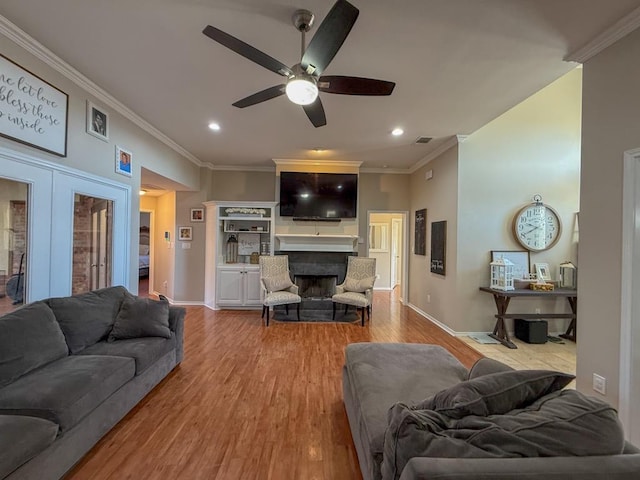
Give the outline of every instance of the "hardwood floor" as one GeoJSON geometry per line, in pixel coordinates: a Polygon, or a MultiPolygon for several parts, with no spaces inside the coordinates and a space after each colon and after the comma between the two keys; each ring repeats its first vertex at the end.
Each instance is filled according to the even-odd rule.
{"type": "Polygon", "coordinates": [[[341,377],[345,345],[355,342],[408,342],[441,344],[468,366],[482,356],[466,343],[449,335],[398,302],[393,292],[375,292],[372,322],[363,328],[359,324],[319,323],[282,323],[275,321],[267,328],[262,325],[259,311],[212,311],[203,307],[188,307],[185,325],[185,360],[105,437],[93,449],[67,476],[67,480],[164,479],[250,480],[255,479],[355,480],[361,477],[342,398],[341,377]]]}

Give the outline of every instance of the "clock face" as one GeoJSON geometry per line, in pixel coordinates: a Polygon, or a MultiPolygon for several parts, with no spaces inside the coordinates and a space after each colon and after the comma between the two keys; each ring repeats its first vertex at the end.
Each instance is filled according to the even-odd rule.
{"type": "Polygon", "coordinates": [[[558,241],[561,231],[561,225],[559,217],[556,211],[550,207],[541,203],[535,203],[524,207],[515,215],[513,223],[513,232],[516,239],[524,248],[533,251],[540,251],[545,250],[551,247],[558,241]]]}

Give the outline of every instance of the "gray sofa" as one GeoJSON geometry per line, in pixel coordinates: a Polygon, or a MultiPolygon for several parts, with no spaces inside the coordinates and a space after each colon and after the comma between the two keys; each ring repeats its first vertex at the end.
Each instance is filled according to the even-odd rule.
{"type": "Polygon", "coordinates": [[[0,478],[27,480],[59,479],[70,469],[116,424],[183,359],[183,334],[185,310],[162,302],[135,297],[122,287],[111,287],[71,297],[53,298],[29,304],[0,318],[0,478]]]}
{"type": "MultiPolygon", "coordinates": [[[[463,399],[465,408],[479,405],[455,389],[472,383],[487,382],[492,378],[531,373],[535,371],[517,372],[495,360],[482,359],[469,371],[445,349],[436,345],[408,344],[358,343],[346,346],[343,373],[343,392],[345,406],[363,478],[367,480],[398,478],[402,480],[472,480],[516,479],[557,480],[573,479],[588,480],[630,480],[640,478],[640,452],[633,446],[625,442],[615,411],[603,402],[562,388],[571,379],[555,378],[537,389],[540,399],[529,407],[511,411],[502,415],[494,415],[495,411],[452,413],[450,405],[463,399]],[[585,456],[551,456],[545,450],[536,457],[528,456],[529,440],[513,423],[537,414],[549,405],[544,401],[565,402],[569,399],[590,402],[598,407],[599,416],[592,432],[586,431],[592,424],[591,417],[571,432],[576,440],[566,447],[591,448],[606,435],[612,435],[608,447],[621,453],[616,454],[585,456]],[[491,445],[479,454],[495,458],[477,458],[478,452],[468,448],[456,455],[461,440],[477,439],[477,432],[470,432],[474,422],[479,425],[483,435],[496,430],[495,425],[485,425],[489,421],[509,421],[510,433],[517,432],[506,444],[507,450],[519,442],[525,442],[521,455],[510,452],[511,458],[501,457],[500,445],[491,445]],[[432,435],[427,427],[446,419],[446,428],[432,435]],[[417,437],[416,451],[433,451],[433,455],[414,456],[412,444],[417,437]],[[400,468],[390,468],[403,454],[405,459],[400,468]]],[[[479,402],[482,408],[492,410],[507,409],[500,395],[493,393],[493,400],[479,402]]],[[[544,421],[552,438],[558,424],[544,421]]],[[[524,394],[531,396],[534,389],[528,388],[524,394]]]]}

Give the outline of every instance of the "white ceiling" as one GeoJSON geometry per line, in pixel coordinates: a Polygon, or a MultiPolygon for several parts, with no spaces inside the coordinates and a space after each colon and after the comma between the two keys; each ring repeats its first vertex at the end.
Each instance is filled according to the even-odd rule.
{"type": "Polygon", "coordinates": [[[217,167],[273,167],[272,159],[324,159],[362,161],[364,168],[410,169],[456,134],[469,134],[576,66],[563,59],[640,6],[639,0],[349,0],[360,9],[360,16],[346,41],[324,74],[348,75],[393,80],[397,85],[391,97],[363,97],[321,94],[328,125],[314,129],[301,108],[280,97],[242,110],[231,106],[233,102],[265,88],[282,83],[282,78],[220,45],[200,33],[208,23],[252,45],[288,65],[299,62],[300,36],[289,20],[296,9],[305,7],[316,14],[316,29],[332,5],[333,0],[1,0],[0,13],[205,164],[217,167]],[[210,121],[219,122],[223,130],[215,134],[206,127],[210,121]],[[406,130],[402,137],[392,137],[389,132],[398,125],[406,130]],[[418,136],[435,137],[428,145],[415,145],[418,136]],[[316,153],[313,148],[325,148],[326,152],[316,153]]]}

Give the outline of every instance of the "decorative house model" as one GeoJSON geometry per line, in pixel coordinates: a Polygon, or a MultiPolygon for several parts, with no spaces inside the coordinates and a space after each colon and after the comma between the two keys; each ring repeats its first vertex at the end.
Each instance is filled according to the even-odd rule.
{"type": "Polygon", "coordinates": [[[514,290],[514,264],[507,259],[501,257],[490,263],[491,277],[490,288],[505,291],[514,290]]]}
{"type": "Polygon", "coordinates": [[[560,288],[575,289],[577,288],[577,267],[569,261],[567,261],[559,265],[560,277],[560,282],[559,284],[560,288]]]}

